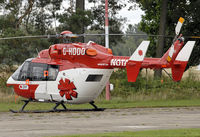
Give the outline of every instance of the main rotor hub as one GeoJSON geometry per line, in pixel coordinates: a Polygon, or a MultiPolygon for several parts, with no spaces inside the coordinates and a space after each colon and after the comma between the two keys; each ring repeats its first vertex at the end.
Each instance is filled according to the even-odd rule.
{"type": "Polygon", "coordinates": [[[71,31],[65,30],[67,31],[64,31],[60,33],[60,37],[64,39],[69,38],[77,38],[79,36],[75,34],[74,35],[71,31]]]}

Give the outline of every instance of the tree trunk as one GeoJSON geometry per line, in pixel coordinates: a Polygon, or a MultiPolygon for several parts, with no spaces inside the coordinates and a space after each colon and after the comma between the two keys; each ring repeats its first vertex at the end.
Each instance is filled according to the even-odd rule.
{"type": "MultiPolygon", "coordinates": [[[[161,12],[159,31],[159,35],[163,35],[159,37],[158,40],[157,44],[156,57],[158,58],[162,57],[163,53],[164,46],[165,36],[164,38],[165,34],[166,22],[167,14],[168,0],[163,0],[162,3],[161,8],[161,12]]],[[[160,78],[162,75],[162,71],[161,69],[159,70],[155,70],[154,77],[160,78]]]]}
{"type": "Polygon", "coordinates": [[[85,0],[76,0],[76,11],[77,9],[81,10],[85,10],[85,0]]]}
{"type": "MultiPolygon", "coordinates": [[[[85,0],[76,0],[76,11],[79,10],[80,10],[84,11],[85,9],[85,0]]],[[[85,30],[84,32],[84,26],[85,28],[84,23],[85,22],[81,22],[80,30],[80,34],[84,34],[85,30]]],[[[80,37],[80,42],[84,42],[84,37],[80,37]]]]}
{"type": "Polygon", "coordinates": [[[24,14],[19,18],[17,24],[16,23],[16,28],[19,28],[20,24],[21,24],[23,19],[28,15],[31,13],[34,1],[32,0],[28,0],[29,5],[27,9],[26,9],[24,14]]]}

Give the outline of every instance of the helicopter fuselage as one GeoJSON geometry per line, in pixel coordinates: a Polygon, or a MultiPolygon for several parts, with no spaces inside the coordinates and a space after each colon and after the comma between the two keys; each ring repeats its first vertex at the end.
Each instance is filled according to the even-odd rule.
{"type": "Polygon", "coordinates": [[[70,103],[87,103],[93,101],[101,93],[110,77],[113,71],[113,68],[110,64],[110,59],[113,58],[112,52],[111,50],[92,42],[86,44],[82,43],[59,44],[53,45],[47,50],[42,50],[36,58],[26,60],[10,78],[8,79],[7,84],[9,86],[13,86],[13,87],[17,95],[27,98],[32,99],[39,101],[62,101],[70,103]]]}

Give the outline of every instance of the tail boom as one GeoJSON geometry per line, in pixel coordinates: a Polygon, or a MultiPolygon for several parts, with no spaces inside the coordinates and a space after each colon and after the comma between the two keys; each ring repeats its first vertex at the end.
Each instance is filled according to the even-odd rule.
{"type": "Polygon", "coordinates": [[[188,61],[194,46],[195,42],[196,41],[188,41],[183,48],[183,42],[179,40],[176,41],[173,47],[173,52],[171,60],[168,60],[169,53],[172,47],[164,54],[162,58],[144,58],[145,55],[149,44],[149,41],[145,41],[140,44],[140,45],[136,50],[131,57],[125,56],[113,56],[113,57],[110,62],[110,66],[113,68],[126,68],[127,72],[128,81],[131,82],[135,82],[141,68],[160,69],[167,68],[171,68],[172,72],[172,77],[174,81],[180,81],[187,65],[188,61]]]}

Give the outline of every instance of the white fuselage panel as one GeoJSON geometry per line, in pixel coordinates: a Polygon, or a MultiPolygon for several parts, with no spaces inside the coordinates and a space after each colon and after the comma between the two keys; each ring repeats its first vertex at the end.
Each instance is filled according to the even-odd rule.
{"type": "Polygon", "coordinates": [[[40,84],[40,82],[38,83],[39,85],[35,92],[35,99],[47,101],[47,100],[62,101],[73,104],[86,103],[90,102],[97,98],[100,93],[101,93],[109,79],[113,71],[113,69],[99,69],[81,68],[74,68],[76,69],[72,69],[61,71],[58,74],[56,81],[46,81],[46,85],[43,83],[40,84]],[[74,91],[76,91],[78,94],[77,98],[72,97],[72,100],[67,100],[65,96],[65,94],[62,98],[59,92],[61,91],[58,89],[59,81],[62,79],[68,79],[73,83],[76,88],[74,91]],[[92,80],[86,81],[89,75],[102,75],[101,79],[95,80],[94,81],[92,80]],[[41,89],[46,89],[46,91],[44,91],[41,89]]]}

